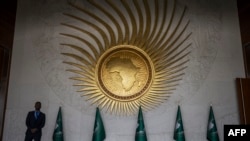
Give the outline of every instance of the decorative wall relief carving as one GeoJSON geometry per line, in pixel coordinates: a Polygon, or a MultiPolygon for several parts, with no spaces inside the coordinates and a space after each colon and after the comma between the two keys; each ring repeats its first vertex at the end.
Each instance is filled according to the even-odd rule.
{"type": "Polygon", "coordinates": [[[118,1],[107,0],[103,2],[92,0],[88,1],[89,8],[87,8],[79,2],[69,2],[70,6],[76,9],[78,13],[64,13],[64,15],[76,22],[63,22],[62,25],[71,30],[60,34],[65,37],[65,41],[61,43],[61,47],[67,47],[75,51],[63,52],[62,54],[72,59],[63,62],[71,66],[67,71],[72,72],[77,75],[70,78],[77,82],[78,91],[90,102],[112,113],[120,115],[128,115],[133,114],[138,111],[138,106],[141,105],[145,110],[149,110],[166,101],[176,88],[184,75],[184,71],[187,66],[186,63],[189,61],[187,57],[190,52],[189,48],[192,44],[188,41],[191,34],[186,32],[189,22],[185,17],[187,7],[178,7],[175,1],[161,1],[157,0],[153,1],[147,0],[139,1],[135,0],[131,1],[122,0],[118,1]],[[86,35],[80,36],[74,32],[68,32],[72,30],[86,35]]]}

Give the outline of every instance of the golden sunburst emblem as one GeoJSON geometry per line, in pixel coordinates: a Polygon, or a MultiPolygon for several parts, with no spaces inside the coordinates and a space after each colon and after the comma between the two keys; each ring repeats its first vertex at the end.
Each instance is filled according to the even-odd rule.
{"type": "Polygon", "coordinates": [[[91,0],[86,2],[90,8],[86,8],[77,2],[70,2],[68,3],[79,12],[84,14],[89,18],[84,18],[73,13],[63,13],[72,19],[82,23],[84,26],[75,25],[71,23],[62,23],[62,25],[86,35],[81,37],[71,33],[62,33],[60,34],[74,40],[79,41],[83,44],[79,45],[72,43],[62,43],[61,45],[74,49],[77,53],[67,52],[61,54],[74,59],[76,61],[63,61],[74,68],[67,70],[78,75],[75,77],[71,77],[79,83],[74,85],[80,87],[79,92],[94,104],[113,113],[121,115],[127,115],[137,113],[139,104],[146,110],[152,109],[166,100],[178,84],[184,74],[184,70],[188,61],[189,48],[191,44],[186,43],[192,33],[184,34],[190,21],[184,19],[186,7],[183,7],[181,12],[176,12],[176,1],[156,0],[133,0],[129,1],[125,0],[115,1],[110,0],[102,1],[97,1],[91,0]],[[92,8],[99,12],[90,11],[92,8]],[[94,43],[89,41],[90,38],[94,43]]]}
{"type": "Polygon", "coordinates": [[[142,50],[137,47],[129,45],[119,45],[109,49],[102,55],[98,61],[96,71],[96,79],[98,83],[99,87],[104,93],[112,99],[114,99],[117,101],[129,101],[137,99],[147,92],[148,89],[151,85],[154,72],[153,65],[148,55],[142,50]]]}

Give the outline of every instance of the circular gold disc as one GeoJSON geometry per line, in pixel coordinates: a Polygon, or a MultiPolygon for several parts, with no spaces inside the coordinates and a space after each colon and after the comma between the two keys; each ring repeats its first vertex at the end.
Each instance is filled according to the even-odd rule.
{"type": "Polygon", "coordinates": [[[112,99],[120,101],[129,101],[134,100],[139,98],[147,92],[150,87],[152,83],[154,72],[153,65],[148,55],[144,51],[139,48],[135,46],[127,45],[121,45],[110,48],[106,51],[102,55],[98,61],[97,65],[96,74],[96,79],[101,90],[105,95],[112,99]]]}

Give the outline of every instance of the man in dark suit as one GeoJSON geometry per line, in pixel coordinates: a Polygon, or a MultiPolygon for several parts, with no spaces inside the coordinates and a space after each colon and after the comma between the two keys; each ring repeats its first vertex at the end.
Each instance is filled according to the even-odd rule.
{"type": "Polygon", "coordinates": [[[35,105],[35,109],[34,111],[30,111],[27,116],[26,121],[27,130],[26,132],[25,141],[32,141],[34,138],[34,141],[39,141],[41,140],[42,132],[42,128],[44,127],[45,123],[45,118],[46,120],[45,114],[40,111],[41,107],[41,102],[36,102],[35,105]]]}

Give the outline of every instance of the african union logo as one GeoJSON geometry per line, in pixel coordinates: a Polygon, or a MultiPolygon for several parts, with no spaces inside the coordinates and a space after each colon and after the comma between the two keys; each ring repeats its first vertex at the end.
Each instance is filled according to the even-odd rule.
{"type": "Polygon", "coordinates": [[[138,99],[142,95],[147,92],[148,88],[150,87],[152,82],[152,78],[154,71],[153,65],[149,57],[144,51],[136,47],[128,45],[121,45],[119,46],[113,47],[106,51],[100,58],[97,66],[96,73],[98,83],[103,92],[108,96],[119,101],[130,101],[134,99],[138,99]]]}
{"type": "Polygon", "coordinates": [[[74,8],[70,13],[64,13],[71,21],[61,24],[74,32],[60,33],[68,39],[63,43],[60,44],[64,47],[68,47],[75,51],[61,53],[70,58],[70,61],[63,62],[73,67],[67,70],[77,75],[71,79],[79,83],[74,85],[80,87],[79,91],[85,98],[101,108],[116,114],[127,115],[137,113],[139,104],[146,110],[151,109],[163,102],[171,95],[182,78],[188,61],[189,48],[191,44],[188,40],[191,34],[186,32],[189,22],[185,17],[186,7],[181,8],[176,6],[176,1],[159,0],[145,0],[141,1],[135,0],[123,0],[117,1],[108,0],[104,1],[83,1],[73,1],[68,4],[74,8]]]}

